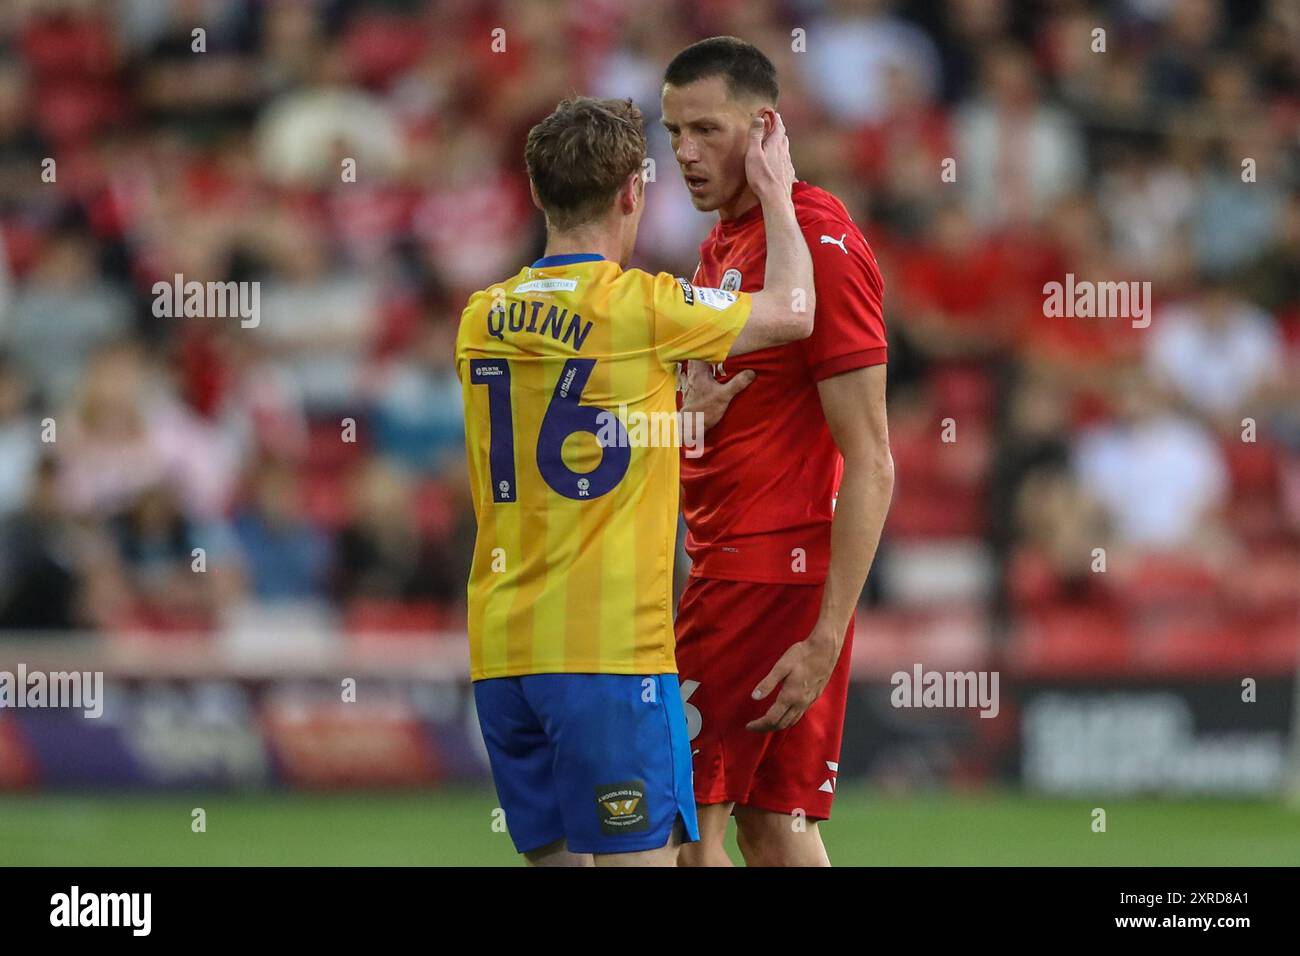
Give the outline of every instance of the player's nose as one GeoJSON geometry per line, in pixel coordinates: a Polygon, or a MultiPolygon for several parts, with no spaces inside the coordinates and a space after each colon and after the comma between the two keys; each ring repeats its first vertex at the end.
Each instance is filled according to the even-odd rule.
{"type": "Polygon", "coordinates": [[[682,137],[679,141],[675,154],[678,161],[684,168],[686,164],[697,161],[699,157],[698,152],[693,142],[686,137],[682,137]]]}

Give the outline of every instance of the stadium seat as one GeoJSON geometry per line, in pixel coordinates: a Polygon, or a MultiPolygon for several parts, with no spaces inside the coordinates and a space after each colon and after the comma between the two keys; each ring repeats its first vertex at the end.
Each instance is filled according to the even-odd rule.
{"type": "Polygon", "coordinates": [[[429,637],[449,624],[445,610],[432,602],[406,602],[369,599],[360,599],[352,602],[346,609],[344,615],[344,626],[347,633],[354,637],[369,639],[396,639],[403,640],[420,637],[429,637]]]}
{"type": "Polygon", "coordinates": [[[1131,631],[1128,616],[1112,608],[1058,605],[1026,614],[1012,636],[1007,655],[1008,664],[1018,675],[1055,676],[1075,676],[1123,673],[1132,661],[1131,631]]]}

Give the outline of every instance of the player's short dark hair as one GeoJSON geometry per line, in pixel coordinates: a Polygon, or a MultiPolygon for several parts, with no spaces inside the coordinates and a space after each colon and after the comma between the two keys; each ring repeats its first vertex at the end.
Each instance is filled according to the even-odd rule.
{"type": "Polygon", "coordinates": [[[599,216],[608,208],[627,176],[642,169],[647,150],[642,114],[631,100],[578,97],[561,101],[553,112],[530,130],[524,152],[528,172],[552,228],[567,230],[599,216]]]}
{"type": "Polygon", "coordinates": [[[682,86],[715,76],[725,76],[729,94],[733,97],[744,95],[756,95],[776,104],[779,94],[776,68],[770,59],[754,45],[733,36],[719,36],[698,41],[679,52],[668,65],[664,75],[664,83],[675,86],[682,86]]]}

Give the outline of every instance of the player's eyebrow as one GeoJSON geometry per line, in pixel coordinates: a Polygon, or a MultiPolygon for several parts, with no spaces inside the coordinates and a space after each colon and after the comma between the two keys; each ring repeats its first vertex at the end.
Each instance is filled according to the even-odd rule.
{"type": "MultiPolygon", "coordinates": [[[[698,128],[702,126],[716,126],[720,125],[720,121],[716,118],[709,116],[695,118],[683,124],[689,128],[698,128]]],[[[676,132],[682,124],[675,123],[671,123],[666,120],[661,119],[661,123],[668,132],[676,132]]]]}

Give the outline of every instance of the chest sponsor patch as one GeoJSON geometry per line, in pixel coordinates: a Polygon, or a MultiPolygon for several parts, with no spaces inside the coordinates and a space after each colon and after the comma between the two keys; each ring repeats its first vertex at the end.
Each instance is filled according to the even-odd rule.
{"type": "Polygon", "coordinates": [[[646,831],[650,827],[645,795],[645,784],[643,780],[632,780],[624,782],[597,787],[595,792],[597,808],[602,833],[608,835],[646,831]]]}

